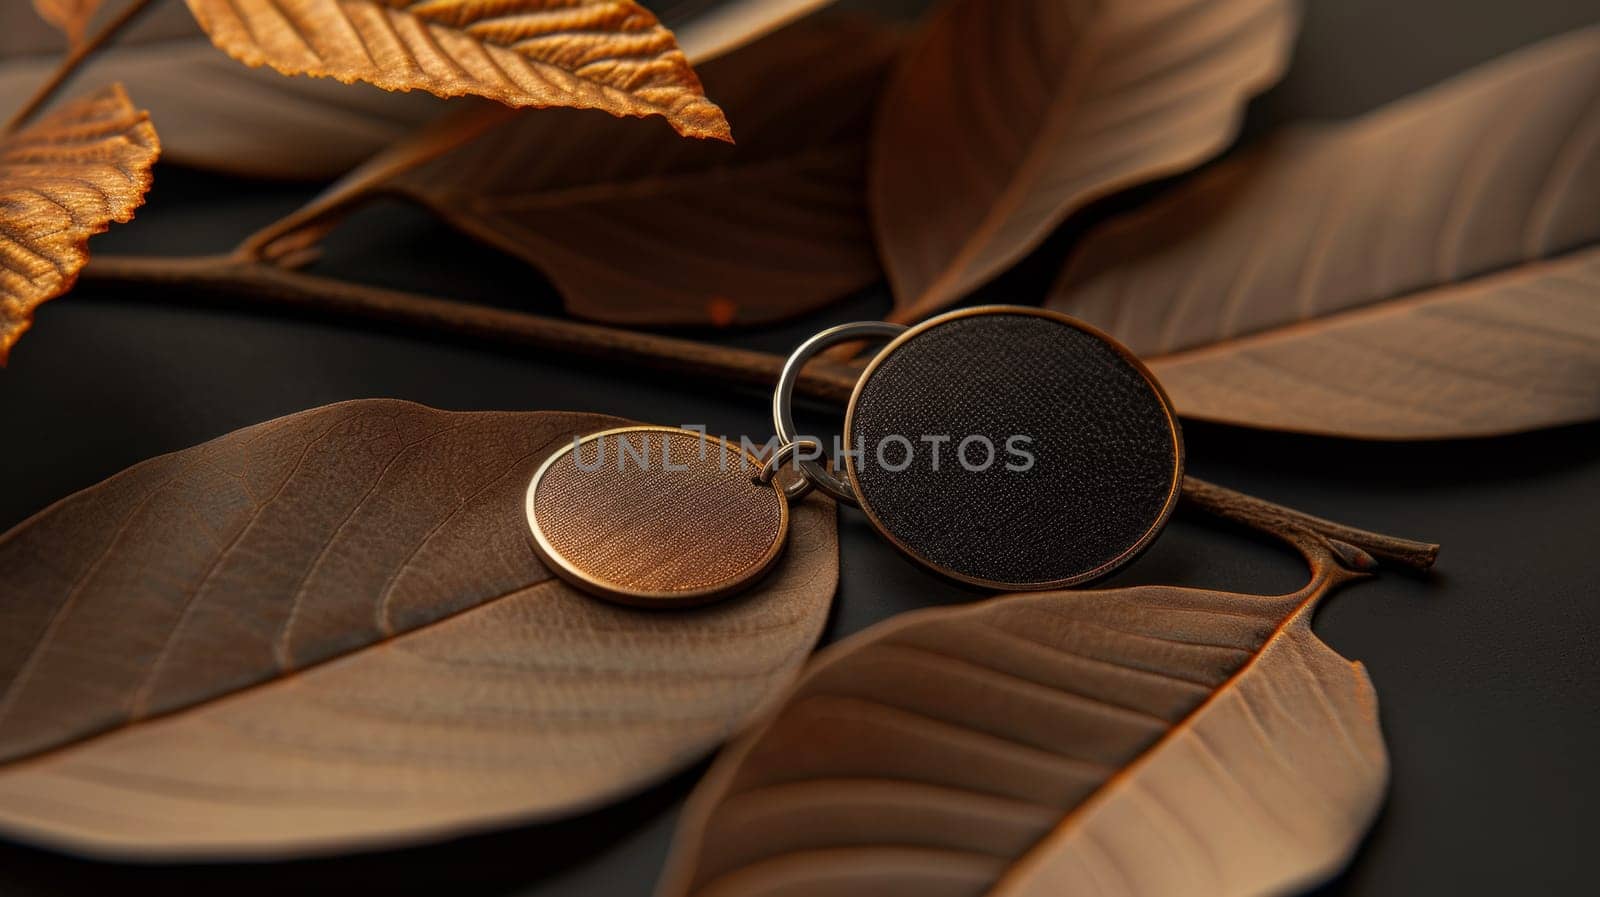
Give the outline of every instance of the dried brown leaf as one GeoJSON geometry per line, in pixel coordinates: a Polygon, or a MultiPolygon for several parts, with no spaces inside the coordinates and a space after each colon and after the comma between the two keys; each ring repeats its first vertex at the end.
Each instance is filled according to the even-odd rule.
{"type": "Polygon", "coordinates": [[[1005,596],[974,605],[917,611],[880,624],[820,654],[774,715],[726,751],[699,787],[683,817],[660,897],[816,894],[886,897],[1052,897],[1072,893],[1230,897],[1286,892],[1326,877],[1346,862],[1380,805],[1388,769],[1372,686],[1364,668],[1337,655],[1311,632],[1310,619],[1319,600],[1348,577],[1324,547],[1312,553],[1313,581],[1295,594],[1269,597],[1160,586],[1005,596]]]}
{"type": "Polygon", "coordinates": [[[1069,213],[1110,192],[1191,167],[1223,149],[1235,134],[1244,101],[1280,77],[1299,21],[1295,0],[1067,0],[995,3],[991,0],[954,0],[933,21],[905,57],[886,93],[873,149],[871,196],[877,240],[895,297],[891,320],[907,322],[940,310],[992,278],[1033,248],[1069,213]]]}
{"type": "Polygon", "coordinates": [[[147,113],[134,107],[119,84],[75,100],[15,133],[0,138],[0,365],[7,359],[10,349],[31,324],[33,312],[41,304],[69,290],[88,259],[87,238],[108,229],[110,222],[128,222],[151,184],[151,168],[161,151],[147,113]]]}
{"type": "Polygon", "coordinates": [[[1383,439],[1444,438],[1500,434],[1600,417],[1600,38],[1600,28],[1591,28],[1529,48],[1346,125],[1287,134],[1202,176],[1149,207],[1103,227],[1071,259],[1048,304],[1105,328],[1142,355],[1157,372],[1181,412],[1192,417],[1297,431],[1383,439]]]}
{"type": "Polygon", "coordinates": [[[621,608],[578,593],[550,576],[535,558],[522,509],[527,481],[542,458],[578,434],[616,425],[613,418],[575,413],[450,413],[387,399],[337,404],[268,422],[142,464],[57,504],[0,537],[0,831],[77,852],[140,857],[283,855],[437,837],[515,820],[557,817],[622,795],[695,761],[794,676],[822,628],[838,571],[833,508],[809,500],[795,508],[788,554],[755,591],[710,608],[666,614],[621,608]]]}
{"type": "Polygon", "coordinates": [[[480,95],[516,107],[563,106],[604,110],[616,116],[663,116],[681,135],[732,140],[722,111],[702,94],[700,83],[671,33],[649,11],[631,0],[186,0],[199,23],[220,49],[249,66],[268,65],[282,73],[332,77],[344,82],[364,81],[392,91],[423,89],[440,96],[480,95]]]}
{"type": "Polygon", "coordinates": [[[39,16],[65,33],[70,44],[75,46],[82,42],[87,27],[100,5],[100,0],[33,0],[33,4],[39,16]]]}
{"type": "MultiPolygon", "coordinates": [[[[150,9],[109,47],[100,50],[85,63],[80,78],[87,83],[122,82],[161,125],[163,158],[183,165],[253,177],[320,181],[337,177],[436,118],[445,108],[436,97],[423,92],[393,93],[365,84],[345,85],[319,78],[284,78],[273,70],[244,68],[216,51],[183,4],[161,3],[150,9]]],[[[728,51],[815,5],[817,0],[743,0],[705,8],[698,1],[659,6],[662,21],[672,27],[687,58],[696,63],[728,51]]],[[[0,6],[0,108],[19,108],[60,63],[59,37],[24,6],[0,6]]]]}
{"type": "MultiPolygon", "coordinates": [[[[179,164],[253,177],[288,179],[328,179],[339,175],[438,116],[444,107],[437,98],[425,93],[396,94],[366,84],[344,85],[323,79],[285,78],[271,70],[246,68],[217,52],[182,3],[161,3],[149,9],[110,46],[99,50],[85,62],[78,78],[87,84],[121,82],[160,125],[164,159],[179,164]]],[[[0,41],[6,45],[0,56],[0,108],[19,109],[60,63],[59,38],[25,8],[5,5],[0,6],[0,41]]]]}
{"type": "MultiPolygon", "coordinates": [[[[862,201],[867,132],[877,92],[898,42],[888,29],[855,19],[824,19],[792,26],[703,67],[704,80],[741,124],[738,147],[675,140],[661,132],[589,114],[559,110],[530,116],[491,106],[453,118],[372,161],[295,218],[331,226],[346,208],[382,194],[397,194],[419,202],[461,230],[544,271],[559,289],[570,313],[627,325],[762,323],[809,311],[873,282],[880,276],[862,201]],[[774,103],[775,86],[782,85],[783,100],[774,103]]],[[[319,226],[298,234],[291,218],[292,237],[266,250],[269,255],[292,251],[322,236],[319,226]]]]}

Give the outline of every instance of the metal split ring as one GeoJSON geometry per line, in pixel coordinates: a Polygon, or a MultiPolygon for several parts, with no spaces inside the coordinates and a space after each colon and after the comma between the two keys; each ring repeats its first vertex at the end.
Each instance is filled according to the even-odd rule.
{"type": "MultiPolygon", "coordinates": [[[[904,325],[882,322],[854,322],[840,325],[821,331],[797,347],[787,360],[783,368],[773,396],[773,425],[779,439],[786,449],[800,441],[816,445],[812,440],[799,440],[791,408],[794,391],[803,366],[815,355],[835,344],[864,339],[888,339],[899,335],[907,329],[904,325]]],[[[816,458],[799,458],[798,464],[804,480],[837,500],[853,505],[858,503],[853,487],[816,458]]]]}
{"type": "MultiPolygon", "coordinates": [[[[780,468],[790,456],[798,457],[799,450],[804,448],[811,452],[820,454],[823,446],[815,440],[803,439],[795,442],[788,442],[780,446],[764,464],[752,480],[762,485],[769,485],[773,483],[780,468]]],[[[814,484],[808,477],[802,476],[793,482],[781,488],[785,499],[791,503],[798,501],[812,490],[814,484]]]]}

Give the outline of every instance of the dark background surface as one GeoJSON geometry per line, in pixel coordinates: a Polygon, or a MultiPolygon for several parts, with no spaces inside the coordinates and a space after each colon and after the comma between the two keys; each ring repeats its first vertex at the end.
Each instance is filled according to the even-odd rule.
{"type": "MultiPolygon", "coordinates": [[[[1319,617],[1317,631],[1336,651],[1367,664],[1379,692],[1393,779],[1386,808],[1350,870],[1324,889],[1327,894],[1593,894],[1596,886],[1580,859],[1600,835],[1595,806],[1600,796],[1600,559],[1600,424],[1493,440],[1428,444],[1369,444],[1191,425],[1186,434],[1194,474],[1343,522],[1443,543],[1440,566],[1430,578],[1388,573],[1334,597],[1319,617]]],[[[703,383],[314,320],[202,307],[175,295],[104,296],[85,289],[45,307],[0,378],[0,528],[151,455],[184,447],[264,419],[338,400],[391,395],[450,409],[583,409],[666,423],[704,422],[714,433],[767,435],[766,396],[703,383]]],[[[350,893],[633,897],[648,894],[665,854],[678,807],[699,768],[618,806],[579,818],[408,850],[280,864],[144,867],[89,862],[0,842],[0,895],[105,893],[126,888],[235,894],[350,893]]],[[[1251,108],[1247,131],[1254,134],[1288,121],[1357,114],[1517,47],[1600,18],[1593,1],[1322,0],[1312,3],[1291,75],[1251,108]]],[[[559,307],[537,274],[455,237],[412,209],[386,204],[361,214],[336,235],[319,270],[373,282],[551,312],[559,307]]],[[[220,251],[310,195],[308,188],[262,185],[164,168],[138,222],[95,240],[99,252],[174,254],[220,251]]],[[[1287,590],[1301,583],[1300,563],[1282,551],[1200,521],[1180,518],[1117,583],[1170,582],[1259,590],[1287,590]]],[[[971,599],[975,594],[922,573],[874,535],[858,512],[841,514],[842,574],[827,642],[906,609],[971,599]]],[[[1104,210],[1077,217],[1041,251],[978,298],[1035,303],[1073,236],[1104,210]]],[[[781,352],[821,324],[880,314],[888,305],[880,289],[788,327],[720,338],[781,352]]],[[[807,428],[825,432],[830,419],[819,409],[807,428]]]]}

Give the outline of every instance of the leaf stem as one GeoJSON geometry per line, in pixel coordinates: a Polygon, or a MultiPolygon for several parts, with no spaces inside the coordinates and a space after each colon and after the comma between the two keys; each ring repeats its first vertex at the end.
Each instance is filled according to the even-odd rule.
{"type": "MultiPolygon", "coordinates": [[[[338,280],[231,255],[173,258],[121,257],[95,254],[81,278],[87,283],[123,287],[156,285],[181,288],[196,295],[395,324],[428,333],[444,333],[506,345],[629,364],[752,387],[770,387],[778,378],[785,359],[772,354],[547,317],[338,280]]],[[[1440,546],[1371,532],[1330,521],[1191,477],[1185,477],[1182,492],[1185,503],[1209,514],[1270,533],[1314,533],[1329,541],[1336,555],[1351,545],[1385,561],[1415,570],[1426,570],[1433,564],[1440,546]]],[[[820,358],[808,365],[797,382],[797,394],[842,405],[850,396],[860,372],[856,368],[820,358]]]]}
{"type": "Polygon", "coordinates": [[[1324,519],[1187,475],[1182,486],[1182,502],[1204,512],[1256,529],[1274,532],[1295,530],[1314,533],[1334,542],[1356,547],[1381,560],[1417,571],[1423,571],[1433,567],[1440,545],[1371,532],[1324,519]]]}
{"type": "Polygon", "coordinates": [[[10,119],[5,126],[4,133],[13,133],[35,115],[71,78],[91,56],[113,39],[126,27],[153,4],[156,0],[131,0],[131,2],[106,23],[100,30],[72,48],[53,73],[35,92],[32,96],[10,119]]]}

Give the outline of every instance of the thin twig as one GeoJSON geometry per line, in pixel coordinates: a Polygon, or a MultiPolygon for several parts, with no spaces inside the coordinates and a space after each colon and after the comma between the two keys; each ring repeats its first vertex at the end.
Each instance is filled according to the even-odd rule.
{"type": "Polygon", "coordinates": [[[97,32],[72,48],[47,81],[42,84],[28,101],[11,117],[4,129],[5,133],[15,132],[38,112],[71,78],[90,57],[109,42],[155,2],[155,0],[131,0],[131,2],[112,18],[97,32]]]}
{"type": "MultiPolygon", "coordinates": [[[[159,285],[181,288],[197,297],[214,298],[221,302],[242,301],[398,324],[425,332],[462,336],[507,345],[630,364],[726,382],[770,388],[777,380],[784,360],[774,355],[653,334],[577,322],[358,284],[229,256],[181,258],[120,257],[96,254],[83,274],[81,282],[116,285],[159,285]]],[[[800,394],[839,403],[847,399],[859,373],[851,368],[819,362],[809,366],[797,386],[800,394]]]]}
{"type": "MultiPolygon", "coordinates": [[[[342,281],[233,256],[151,258],[96,255],[86,269],[82,281],[105,285],[178,287],[199,296],[215,296],[226,302],[253,302],[323,314],[334,314],[401,325],[428,333],[444,333],[503,344],[629,364],[748,386],[771,387],[778,377],[785,359],[771,354],[558,319],[342,281]]],[[[1184,502],[1212,515],[1269,531],[1291,530],[1315,533],[1334,542],[1355,546],[1380,559],[1416,570],[1431,568],[1440,546],[1362,530],[1314,516],[1187,476],[1182,491],[1184,502]]],[[[809,364],[797,383],[797,393],[815,399],[841,404],[849,398],[860,369],[819,358],[809,364]]]]}

